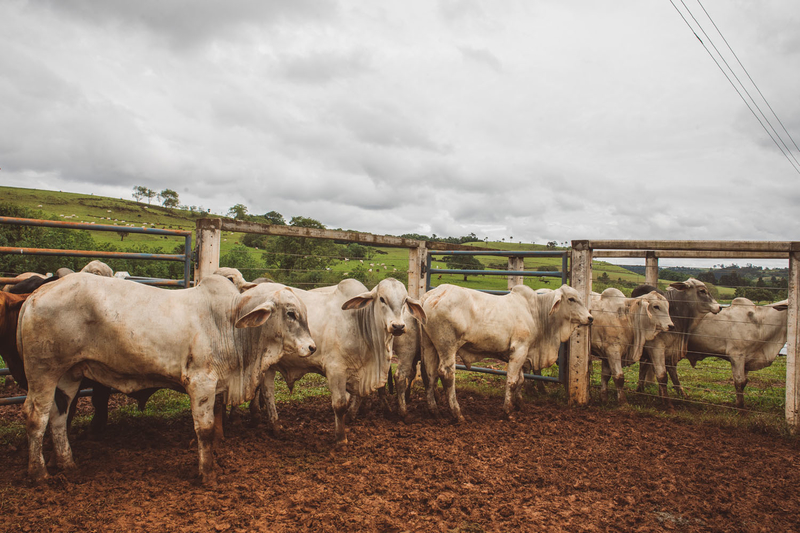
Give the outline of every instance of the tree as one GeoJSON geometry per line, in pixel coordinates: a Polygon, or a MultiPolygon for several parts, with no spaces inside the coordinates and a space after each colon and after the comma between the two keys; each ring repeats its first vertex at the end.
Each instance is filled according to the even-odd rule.
{"type": "Polygon", "coordinates": [[[132,195],[137,202],[140,201],[147,196],[149,189],[143,186],[134,186],[132,195]]]}
{"type": "Polygon", "coordinates": [[[707,283],[716,284],[717,282],[716,278],[714,274],[711,270],[707,270],[709,271],[699,273],[697,276],[698,280],[704,282],[702,283],[707,283]]]}
{"type": "Polygon", "coordinates": [[[129,233],[128,232],[120,231],[115,232],[120,236],[121,240],[121,242],[125,240],[123,239],[129,235],[129,233]]]}
{"type": "Polygon", "coordinates": [[[547,248],[550,249],[554,249],[557,247],[558,243],[557,241],[548,241],[547,244],[547,248]]]}
{"type": "Polygon", "coordinates": [[[158,195],[157,194],[154,190],[147,188],[145,194],[145,196],[148,200],[148,204],[150,204],[153,198],[154,198],[158,195]]]}
{"type": "MultiPolygon", "coordinates": [[[[275,268],[273,278],[287,284],[305,288],[325,283],[332,284],[340,280],[340,277],[334,281],[335,274],[327,269],[343,254],[343,246],[335,244],[332,240],[301,237],[273,236],[265,245],[266,251],[261,256],[267,264],[275,268]]],[[[322,223],[312,218],[297,216],[292,218],[289,225],[308,228],[327,229],[322,223]]]]}
{"type": "MultiPolygon", "coordinates": [[[[469,255],[447,255],[442,259],[447,265],[449,269],[458,270],[485,270],[485,267],[475,256],[469,255]]],[[[467,281],[468,274],[464,273],[464,281],[467,281]]]]}
{"type": "Polygon", "coordinates": [[[239,203],[230,208],[229,209],[227,215],[237,220],[245,220],[247,216],[248,208],[243,204],[239,203]]]}
{"type": "Polygon", "coordinates": [[[263,218],[266,219],[267,223],[275,225],[287,225],[283,215],[273,210],[263,215],[263,218]]]}
{"type": "Polygon", "coordinates": [[[177,192],[168,188],[163,190],[159,194],[163,206],[173,208],[178,207],[179,203],[179,196],[177,192]]]}

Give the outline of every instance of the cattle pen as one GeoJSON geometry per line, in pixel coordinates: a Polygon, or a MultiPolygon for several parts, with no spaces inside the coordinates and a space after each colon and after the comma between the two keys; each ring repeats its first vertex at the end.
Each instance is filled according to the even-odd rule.
{"type": "MultiPolygon", "coordinates": [[[[800,403],[800,372],[797,365],[799,300],[797,292],[800,281],[797,262],[800,252],[800,243],[789,242],[711,241],[647,241],[575,240],[568,251],[538,252],[497,250],[358,232],[263,224],[226,219],[199,219],[196,225],[197,246],[195,253],[164,255],[124,253],[64,250],[37,250],[14,248],[0,248],[0,253],[24,253],[58,255],[79,255],[89,257],[134,257],[144,259],[181,260],[185,265],[185,280],[136,280],[141,282],[184,287],[190,285],[191,259],[195,260],[194,282],[198,281],[218,268],[220,257],[220,242],[223,232],[229,232],[325,239],[383,247],[403,248],[408,250],[408,294],[416,299],[431,288],[431,274],[455,273],[479,276],[507,276],[509,289],[522,282],[523,276],[560,277],[563,283],[569,283],[587,298],[592,289],[592,260],[607,258],[635,258],[645,260],[645,283],[655,285],[658,281],[658,258],[788,259],[790,270],[789,288],[788,339],[786,350],[785,420],[790,427],[796,428],[800,421],[798,410],[800,403]],[[484,270],[436,269],[431,262],[432,256],[460,255],[502,255],[508,258],[507,270],[484,270]],[[561,257],[561,271],[524,271],[524,258],[534,256],[561,257]]],[[[530,378],[563,383],[569,405],[586,405],[590,400],[591,364],[587,329],[581,328],[573,334],[558,365],[559,377],[525,375],[530,378]]],[[[186,251],[191,249],[192,232],[151,228],[125,227],[0,217],[0,223],[19,224],[35,224],[54,227],[178,236],[186,239],[186,251]]],[[[486,372],[504,374],[502,370],[486,368],[486,372]]],[[[0,401],[22,402],[23,397],[0,401]]]]}
{"type": "MultiPolygon", "coordinates": [[[[275,435],[266,424],[251,426],[245,417],[227,427],[224,443],[214,451],[220,478],[215,490],[196,486],[194,463],[197,459],[192,417],[181,393],[164,390],[153,396],[144,413],[136,412],[135,403],[122,397],[102,438],[87,438],[91,406],[81,399],[74,440],[76,469],[53,472],[52,479],[34,487],[26,476],[25,422],[19,407],[2,407],[0,445],[6,473],[0,486],[4,530],[15,531],[373,531],[690,531],[794,531],[800,527],[798,440],[763,428],[696,419],[686,423],[677,417],[643,415],[615,406],[574,407],[594,402],[594,388],[579,363],[582,356],[590,369],[585,339],[572,339],[566,384],[548,388],[554,393],[535,397],[514,421],[502,417],[498,397],[484,386],[497,387],[498,377],[463,373],[465,424],[430,417],[417,386],[409,410],[411,421],[403,421],[376,408],[364,410],[348,429],[351,443],[343,448],[334,447],[330,399],[321,391],[323,378],[310,380],[278,399],[284,430],[275,435]]],[[[715,245],[704,242],[575,241],[563,254],[560,275],[577,288],[589,292],[603,265],[592,271],[592,259],[624,256],[646,260],[646,283],[657,283],[659,257],[777,258],[790,260],[789,301],[797,307],[797,250],[792,243],[779,243],[779,251],[707,250],[715,245]]],[[[372,243],[408,251],[409,293],[418,298],[427,288],[426,277],[435,267],[426,263],[432,251],[470,251],[469,247],[358,233],[213,220],[198,222],[195,281],[219,267],[222,230],[372,243]]],[[[542,270],[530,259],[527,265],[491,265],[493,280],[525,271],[525,279],[535,284],[542,270]]],[[[797,327],[792,328],[788,346],[796,352],[797,327]]]]}

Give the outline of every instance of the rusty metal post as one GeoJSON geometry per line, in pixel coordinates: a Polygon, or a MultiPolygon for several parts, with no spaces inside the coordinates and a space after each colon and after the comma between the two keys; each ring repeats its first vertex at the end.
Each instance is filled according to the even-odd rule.
{"type": "Polygon", "coordinates": [[[654,251],[647,251],[645,258],[645,283],[652,286],[657,287],[658,277],[658,259],[654,251]]]}
{"type": "MultiPolygon", "coordinates": [[[[519,257],[510,256],[508,259],[508,271],[524,271],[524,257],[519,257]]],[[[514,286],[523,284],[524,280],[523,276],[508,276],[508,290],[511,290],[514,286]]]]}
{"type": "Polygon", "coordinates": [[[794,241],[789,257],[788,302],[787,354],[785,415],[787,423],[795,433],[800,425],[800,364],[798,364],[798,353],[800,349],[800,340],[798,336],[800,332],[800,243],[794,241]]]}
{"type": "Polygon", "coordinates": [[[219,268],[222,219],[199,219],[196,223],[196,233],[198,254],[197,255],[197,267],[195,271],[195,283],[199,282],[205,277],[212,274],[219,268]]]}
{"type": "MultiPolygon", "coordinates": [[[[589,327],[579,327],[573,333],[569,341],[568,370],[566,385],[569,405],[576,406],[588,405],[589,399],[591,331],[589,327]]],[[[592,269],[591,271],[592,251],[589,247],[589,241],[584,240],[572,241],[572,262],[571,277],[572,287],[578,291],[588,308],[590,300],[592,269]]]]}

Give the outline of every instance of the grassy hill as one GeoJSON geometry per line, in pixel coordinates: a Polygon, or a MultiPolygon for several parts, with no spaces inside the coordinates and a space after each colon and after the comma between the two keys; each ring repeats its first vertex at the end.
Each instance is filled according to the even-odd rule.
{"type": "MultiPolygon", "coordinates": [[[[60,220],[122,226],[143,226],[168,229],[194,230],[197,219],[212,216],[205,212],[163,207],[159,205],[100,196],[46,190],[0,187],[0,202],[26,208],[38,213],[32,216],[60,220]]],[[[408,254],[405,249],[389,248],[370,248],[367,257],[359,259],[348,257],[345,251],[338,251],[327,270],[326,280],[344,279],[358,273],[369,286],[388,276],[407,280],[408,254]]],[[[280,274],[263,266],[262,250],[242,246],[243,234],[224,232],[221,241],[221,256],[238,251],[241,264],[229,265],[240,267],[248,280],[263,275],[279,278],[280,274]]],[[[115,232],[89,231],[97,246],[112,245],[120,249],[138,245],[159,246],[169,253],[175,245],[182,243],[181,239],[153,235],[131,234],[123,237],[115,232]]],[[[619,266],[601,261],[594,261],[594,289],[600,291],[607,286],[617,286],[628,294],[634,285],[644,283],[644,276],[619,266]],[[606,273],[610,283],[603,284],[598,281],[606,273]]],[[[432,285],[451,283],[481,289],[506,289],[508,280],[502,276],[469,276],[466,283],[461,275],[443,275],[432,278],[432,285]]],[[[476,242],[467,244],[479,249],[493,248],[502,250],[547,251],[546,245],[525,244],[506,242],[476,242]]],[[[561,271],[561,258],[525,258],[525,270],[561,271]]],[[[560,283],[559,278],[525,277],[525,284],[534,288],[557,287],[560,283]]],[[[478,257],[486,268],[503,269],[507,263],[506,257],[478,257]]],[[[718,287],[719,298],[726,300],[733,297],[733,289],[718,287]]],[[[432,268],[447,268],[441,256],[434,256],[432,268]]],[[[660,286],[669,285],[669,280],[660,280],[660,286]]]]}

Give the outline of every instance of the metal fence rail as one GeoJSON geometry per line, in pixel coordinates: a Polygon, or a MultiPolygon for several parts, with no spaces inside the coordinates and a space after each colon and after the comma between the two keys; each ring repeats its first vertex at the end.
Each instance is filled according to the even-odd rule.
{"type": "Polygon", "coordinates": [[[184,278],[182,282],[178,281],[166,284],[186,287],[190,287],[190,278],[192,258],[192,232],[183,230],[171,230],[155,228],[133,227],[72,222],[8,217],[0,217],[0,224],[39,226],[66,229],[79,229],[97,231],[108,231],[169,236],[183,237],[185,243],[184,254],[159,254],[128,252],[106,252],[82,250],[68,250],[10,247],[0,247],[0,254],[10,254],[56,256],[156,260],[179,261],[184,262],[184,278]]]}

